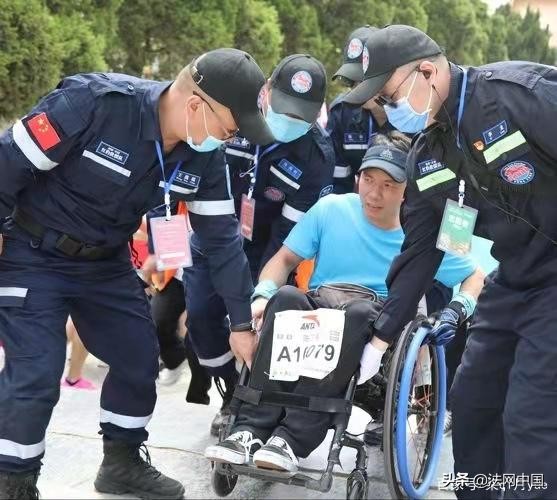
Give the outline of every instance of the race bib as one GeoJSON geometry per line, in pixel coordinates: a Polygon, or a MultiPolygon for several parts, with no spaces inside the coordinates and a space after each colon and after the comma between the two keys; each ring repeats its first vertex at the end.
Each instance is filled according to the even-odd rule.
{"type": "Polygon", "coordinates": [[[285,311],[276,313],[274,324],[272,355],[269,376],[269,380],[296,381],[301,376],[318,379],[322,379],[334,370],[338,363],[342,342],[345,318],[345,311],[333,309],[318,309],[314,311],[285,311]]]}
{"type": "Polygon", "coordinates": [[[187,267],[192,266],[192,259],[189,241],[186,219],[185,215],[174,215],[168,220],[164,217],[151,218],[150,222],[151,232],[156,259],[157,271],[187,267]]]}

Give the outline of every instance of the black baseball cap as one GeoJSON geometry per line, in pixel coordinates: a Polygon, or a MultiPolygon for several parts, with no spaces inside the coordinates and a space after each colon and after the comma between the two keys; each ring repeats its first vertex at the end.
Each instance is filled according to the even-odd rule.
{"type": "Polygon", "coordinates": [[[368,36],[362,58],[362,64],[364,72],[364,80],[343,99],[347,103],[361,105],[379,93],[396,69],[410,62],[429,57],[439,55],[442,51],[438,44],[425,33],[414,27],[405,25],[391,25],[375,31],[368,36]]]}
{"type": "Polygon", "coordinates": [[[190,65],[190,72],[194,81],[202,91],[219,103],[230,109],[232,115],[239,129],[239,134],[250,142],[256,144],[268,144],[274,141],[274,137],[267,125],[258,104],[258,95],[265,82],[264,74],[251,55],[246,52],[233,48],[222,48],[207,52],[194,60],[190,65]]]}
{"type": "Polygon", "coordinates": [[[376,168],[382,170],[390,176],[396,183],[402,183],[407,180],[406,167],[407,153],[396,148],[384,145],[377,145],[369,148],[362,159],[362,163],[358,171],[359,172],[372,168],[376,168]]]}
{"type": "Polygon", "coordinates": [[[354,30],[349,36],[343,50],[343,63],[333,76],[332,80],[338,79],[358,83],[362,81],[364,77],[362,65],[362,56],[365,43],[370,34],[378,29],[367,25],[354,30]]]}
{"type": "Polygon", "coordinates": [[[295,115],[307,122],[312,123],[316,120],[325,99],[326,93],[327,78],[325,69],[322,63],[310,55],[304,54],[295,54],[285,57],[275,68],[270,78],[270,83],[272,92],[270,101],[272,109],[277,113],[295,115]]]}

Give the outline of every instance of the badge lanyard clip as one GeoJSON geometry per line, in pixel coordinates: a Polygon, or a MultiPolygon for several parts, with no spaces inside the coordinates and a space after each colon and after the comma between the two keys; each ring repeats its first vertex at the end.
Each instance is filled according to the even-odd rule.
{"type": "Polygon", "coordinates": [[[167,182],[165,177],[164,166],[164,162],[161,145],[159,141],[155,141],[156,149],[162,174],[162,178],[164,183],[164,200],[166,216],[167,221],[171,219],[171,209],[170,188],[176,177],[178,171],[182,164],[182,161],[178,162],[178,163],[167,182]]]}
{"type": "Polygon", "coordinates": [[[464,203],[465,193],[465,181],[461,179],[459,182],[459,186],[458,203],[459,207],[462,208],[464,203]]]}
{"type": "Polygon", "coordinates": [[[260,148],[257,144],[255,154],[254,163],[253,167],[249,173],[250,177],[250,184],[247,196],[250,200],[252,197],[257,177],[257,172],[259,164],[260,148]]]}

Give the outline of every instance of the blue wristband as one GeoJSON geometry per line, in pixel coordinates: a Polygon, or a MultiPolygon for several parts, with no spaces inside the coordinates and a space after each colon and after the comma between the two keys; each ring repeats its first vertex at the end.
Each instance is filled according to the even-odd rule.
{"type": "Polygon", "coordinates": [[[268,299],[278,292],[278,288],[276,284],[271,280],[264,280],[259,282],[255,288],[251,298],[254,300],[258,297],[262,297],[268,299]]]}
{"type": "Polygon", "coordinates": [[[466,313],[466,320],[474,313],[477,303],[476,299],[466,292],[459,292],[454,295],[451,301],[452,302],[456,301],[460,303],[463,307],[466,313]]]}

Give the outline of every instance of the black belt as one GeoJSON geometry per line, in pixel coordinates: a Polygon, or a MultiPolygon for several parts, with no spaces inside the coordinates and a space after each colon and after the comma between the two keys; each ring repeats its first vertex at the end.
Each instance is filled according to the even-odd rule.
{"type": "MultiPolygon", "coordinates": [[[[79,241],[66,234],[61,234],[56,243],[55,248],[67,256],[81,258],[88,260],[98,260],[110,257],[116,254],[119,248],[111,248],[95,246],[79,241]]],[[[21,228],[34,237],[38,239],[42,240],[48,229],[37,222],[33,218],[16,206],[11,216],[12,220],[21,228]]]]}

